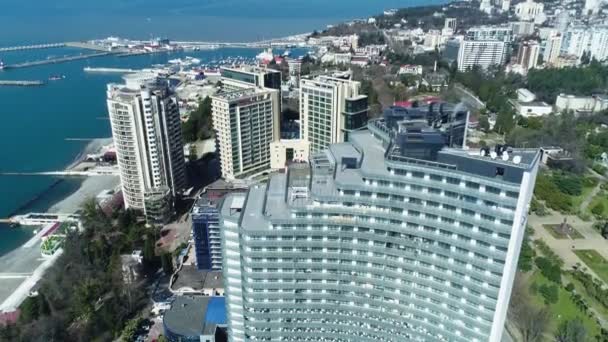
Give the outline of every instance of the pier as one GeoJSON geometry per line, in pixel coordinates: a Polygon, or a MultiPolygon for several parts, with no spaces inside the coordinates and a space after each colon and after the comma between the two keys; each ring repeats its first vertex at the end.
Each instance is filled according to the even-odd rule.
{"type": "Polygon", "coordinates": [[[98,68],[90,67],[86,67],[83,69],[85,72],[94,73],[135,73],[139,71],[135,69],[125,68],[104,68],[102,67],[98,68]]]}
{"type": "Polygon", "coordinates": [[[24,50],[45,49],[54,48],[65,47],[67,43],[49,43],[47,44],[42,44],[30,45],[22,46],[4,47],[0,47],[0,52],[5,52],[18,51],[24,50]]]}
{"type": "Polygon", "coordinates": [[[37,66],[51,64],[56,64],[79,60],[92,58],[105,56],[110,55],[115,53],[111,52],[102,52],[100,53],[86,54],[82,55],[65,57],[56,58],[29,62],[7,65],[4,66],[4,70],[8,70],[12,69],[32,67],[37,66]]]}
{"type": "Polygon", "coordinates": [[[16,86],[25,87],[38,86],[42,86],[46,83],[45,82],[37,80],[32,81],[18,80],[0,80],[0,86],[16,86]]]}

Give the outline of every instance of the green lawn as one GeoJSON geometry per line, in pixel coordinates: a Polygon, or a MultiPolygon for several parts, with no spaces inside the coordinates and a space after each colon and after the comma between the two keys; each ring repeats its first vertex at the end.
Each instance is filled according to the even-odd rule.
{"type": "MultiPolygon", "coordinates": [[[[588,341],[592,341],[592,337],[599,333],[599,327],[596,322],[581,312],[571,299],[569,294],[561,285],[559,288],[559,298],[557,303],[549,305],[549,309],[551,313],[551,318],[550,327],[548,330],[548,335],[552,337],[561,322],[574,319],[578,317],[582,320],[585,327],[587,328],[588,336],[591,337],[588,341]]],[[[535,283],[539,286],[543,284],[551,285],[552,283],[536,270],[530,278],[530,284],[535,283]]],[[[540,307],[544,306],[544,301],[542,297],[539,293],[532,294],[532,297],[536,304],[540,307]]]]}
{"type": "Polygon", "coordinates": [[[573,277],[569,272],[564,272],[565,285],[569,282],[574,285],[577,293],[580,294],[588,305],[596,310],[604,319],[608,319],[608,309],[591,297],[588,294],[583,284],[573,277]]]}
{"type": "Polygon", "coordinates": [[[604,208],[603,212],[601,216],[605,218],[608,217],[608,197],[604,191],[600,191],[600,193],[593,198],[589,204],[586,211],[591,215],[591,209],[596,205],[599,203],[602,203],[604,208]]]}
{"type": "Polygon", "coordinates": [[[574,252],[586,265],[589,268],[599,277],[605,282],[608,283],[608,261],[595,250],[575,250],[574,252]]]}
{"type": "Polygon", "coordinates": [[[544,229],[550,233],[554,238],[559,239],[583,239],[584,237],[583,235],[578,232],[575,228],[572,228],[572,231],[567,235],[560,232],[555,229],[560,226],[556,224],[545,224],[543,225],[542,225],[544,229]]]}
{"type": "MultiPolygon", "coordinates": [[[[572,201],[573,205],[573,208],[580,208],[580,206],[586,197],[592,192],[595,187],[596,186],[593,186],[589,187],[583,187],[581,195],[575,196],[571,196],[572,201]]],[[[592,208],[590,204],[589,209],[592,208]]]]}

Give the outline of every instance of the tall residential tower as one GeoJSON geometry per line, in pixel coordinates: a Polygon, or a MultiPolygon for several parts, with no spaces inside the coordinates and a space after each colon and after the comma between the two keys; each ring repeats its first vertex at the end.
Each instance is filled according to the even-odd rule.
{"type": "Polygon", "coordinates": [[[318,76],[310,79],[301,79],[300,84],[300,138],[309,142],[311,152],[317,152],[327,148],[329,144],[347,141],[349,133],[364,127],[367,121],[368,113],[368,98],[360,93],[360,82],[342,78],[326,76],[318,76]]]}
{"type": "Polygon", "coordinates": [[[280,101],[279,91],[268,88],[246,88],[241,90],[221,93],[212,96],[212,118],[218,141],[222,176],[228,180],[255,175],[270,169],[270,143],[280,138],[279,126],[280,114],[279,105],[280,101]]]}
{"type": "Polygon", "coordinates": [[[116,150],[125,207],[142,210],[151,223],[165,223],[171,214],[174,196],[186,187],[186,178],[180,117],[177,102],[166,80],[159,79],[152,73],[124,75],[125,84],[109,84],[107,88],[107,101],[114,142],[116,150]]]}
{"type": "Polygon", "coordinates": [[[433,104],[429,107],[413,109],[392,108],[380,119],[369,121],[368,130],[352,132],[347,143],[332,144],[312,157],[310,163],[292,164],[286,173],[273,175],[267,183],[251,187],[247,195],[229,195],[220,208],[222,230],[225,286],[231,341],[323,341],[400,342],[404,341],[497,342],[501,339],[539,161],[537,150],[516,150],[499,146],[492,150],[468,151],[463,148],[468,114],[446,104],[433,104]]]}

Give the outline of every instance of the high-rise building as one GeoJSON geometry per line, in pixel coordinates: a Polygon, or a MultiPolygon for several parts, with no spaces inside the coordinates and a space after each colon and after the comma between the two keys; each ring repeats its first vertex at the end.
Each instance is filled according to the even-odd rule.
{"type": "Polygon", "coordinates": [[[207,270],[214,271],[222,269],[222,259],[221,240],[220,233],[218,204],[226,194],[233,193],[245,193],[248,187],[246,183],[240,182],[227,182],[220,179],[205,187],[204,193],[198,199],[193,207],[191,215],[196,265],[199,270],[207,270]]]}
{"type": "Polygon", "coordinates": [[[492,14],[493,7],[492,0],[481,0],[480,3],[480,8],[479,6],[480,11],[481,11],[489,15],[492,14]]]}
{"type": "Polygon", "coordinates": [[[470,152],[462,148],[468,115],[452,106],[435,104],[417,109],[392,108],[380,119],[370,120],[367,131],[352,132],[348,143],[333,144],[311,158],[310,164],[293,164],[286,173],[274,174],[267,183],[251,187],[246,195],[229,195],[220,207],[224,256],[224,272],[230,341],[325,341],[398,342],[407,341],[496,342],[501,340],[540,156],[537,150],[496,149],[470,152]]]}
{"type": "Polygon", "coordinates": [[[336,77],[324,76],[318,76],[311,79],[302,79],[300,83],[300,138],[310,143],[311,152],[316,152],[325,149],[329,144],[346,141],[350,132],[364,127],[367,121],[368,107],[368,97],[360,94],[360,82],[336,77]]]}
{"type": "Polygon", "coordinates": [[[522,21],[517,21],[515,22],[510,22],[509,25],[512,30],[514,36],[516,37],[529,36],[535,33],[535,26],[534,22],[522,21]]]}
{"type": "Polygon", "coordinates": [[[510,8],[511,4],[511,1],[509,0],[502,0],[501,3],[501,12],[508,12],[510,8]]]}
{"type": "Polygon", "coordinates": [[[562,36],[561,49],[561,54],[575,56],[579,58],[588,50],[590,39],[591,41],[591,30],[585,26],[578,25],[574,26],[570,26],[562,36]]]}
{"type": "Polygon", "coordinates": [[[467,32],[464,39],[461,43],[458,53],[458,70],[465,71],[475,66],[485,69],[493,65],[501,65],[505,63],[512,38],[512,31],[510,27],[500,26],[482,26],[470,28],[467,32]]]}
{"type": "Polygon", "coordinates": [[[236,68],[222,68],[220,72],[221,74],[221,80],[224,90],[229,91],[239,90],[245,88],[255,87],[275,89],[280,91],[281,87],[281,72],[276,70],[262,67],[252,66],[243,66],[236,68]]]}
{"type": "Polygon", "coordinates": [[[465,36],[464,40],[481,41],[501,41],[509,43],[512,39],[512,28],[508,26],[476,26],[478,27],[473,27],[467,30],[465,36]]]}
{"type": "Polygon", "coordinates": [[[274,141],[280,139],[279,125],[280,103],[279,91],[268,88],[245,88],[237,91],[219,93],[212,97],[212,113],[213,125],[218,142],[221,167],[223,177],[230,180],[237,178],[250,176],[270,170],[270,149],[269,144],[274,141]]]}
{"type": "Polygon", "coordinates": [[[561,33],[556,31],[551,31],[547,37],[544,42],[543,59],[545,63],[552,64],[556,63],[561,52],[562,37],[561,33]]]}
{"type": "Polygon", "coordinates": [[[479,66],[484,70],[493,65],[501,65],[505,63],[506,58],[507,44],[501,41],[477,41],[465,40],[461,42],[458,57],[458,70],[463,72],[475,66],[479,66]]]}
{"type": "Polygon", "coordinates": [[[539,2],[535,2],[532,0],[526,0],[515,5],[515,14],[518,19],[528,21],[533,21],[536,23],[542,23],[546,18],[544,14],[544,4],[539,2]]]}
{"type": "Polygon", "coordinates": [[[599,26],[591,29],[591,36],[589,40],[588,53],[590,58],[595,59],[599,61],[605,61],[608,57],[608,26],[599,26]]]}
{"type": "Polygon", "coordinates": [[[176,99],[166,80],[158,79],[154,74],[142,73],[123,76],[126,84],[108,84],[107,89],[107,102],[120,175],[125,207],[144,211],[150,223],[164,223],[171,215],[174,196],[186,188],[185,163],[179,111],[176,99]]]}
{"type": "Polygon", "coordinates": [[[599,0],[585,0],[585,2],[583,10],[583,15],[594,15],[598,14],[601,8],[601,3],[603,3],[599,0]]]}
{"type": "Polygon", "coordinates": [[[540,47],[537,41],[525,41],[520,44],[517,55],[517,63],[526,71],[530,69],[536,68],[540,52],[540,47]]]}

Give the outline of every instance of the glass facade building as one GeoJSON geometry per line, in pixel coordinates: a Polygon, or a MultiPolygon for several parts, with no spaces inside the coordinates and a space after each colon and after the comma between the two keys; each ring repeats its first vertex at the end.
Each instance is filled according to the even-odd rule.
{"type": "Polygon", "coordinates": [[[220,206],[220,217],[229,336],[231,341],[463,341],[500,341],[503,329],[539,161],[539,151],[497,147],[492,151],[469,151],[462,148],[468,114],[450,106],[429,107],[406,110],[388,109],[383,118],[370,121],[366,129],[352,132],[347,143],[333,144],[310,159],[310,163],[292,164],[286,173],[273,175],[268,182],[251,187],[246,195],[229,195],[220,206]]]}
{"type": "Polygon", "coordinates": [[[367,121],[367,115],[368,109],[367,96],[359,94],[361,83],[347,79],[325,76],[319,76],[311,79],[302,79],[300,83],[300,138],[306,140],[310,143],[310,151],[314,153],[324,150],[332,143],[342,142],[347,140],[349,132],[364,127],[367,121]]]}

